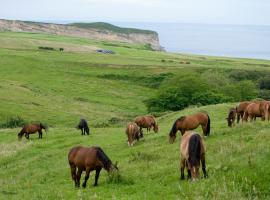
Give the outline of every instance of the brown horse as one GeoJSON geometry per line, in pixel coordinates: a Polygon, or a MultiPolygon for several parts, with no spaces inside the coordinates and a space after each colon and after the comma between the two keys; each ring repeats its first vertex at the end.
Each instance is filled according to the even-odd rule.
{"type": "Polygon", "coordinates": [[[255,103],[251,103],[246,107],[243,118],[243,121],[246,122],[247,122],[249,118],[250,120],[251,121],[256,120],[256,117],[261,117],[263,121],[263,117],[264,117],[260,109],[260,103],[258,102],[255,103]]]}
{"type": "Polygon", "coordinates": [[[199,174],[200,162],[202,163],[202,170],[205,178],[207,177],[205,159],[205,148],[204,143],[202,138],[199,134],[191,132],[185,132],[183,136],[182,137],[180,145],[180,154],[181,158],[180,162],[181,174],[181,178],[183,181],[184,177],[184,170],[186,166],[187,168],[188,174],[188,178],[192,178],[192,180],[196,180],[198,178],[199,174]]]}
{"type": "Polygon", "coordinates": [[[126,134],[128,138],[128,146],[133,146],[135,140],[139,141],[139,138],[142,137],[143,137],[143,136],[140,132],[139,128],[136,123],[132,122],[131,122],[127,124],[126,130],[126,134]]]}
{"type": "Polygon", "coordinates": [[[196,129],[200,124],[202,128],[204,136],[209,136],[210,132],[210,118],[208,114],[204,112],[198,112],[198,113],[188,116],[183,116],[177,119],[174,123],[169,134],[170,138],[170,143],[173,143],[176,137],[176,134],[179,129],[181,133],[182,135],[186,132],[184,131],[196,129]]]}
{"type": "Polygon", "coordinates": [[[260,104],[259,108],[262,115],[262,120],[267,120],[269,121],[270,104],[270,102],[268,101],[261,101],[260,104]]]}
{"type": "Polygon", "coordinates": [[[86,173],[84,182],[82,185],[85,189],[88,178],[89,180],[89,175],[91,171],[95,170],[96,171],[95,180],[94,186],[97,186],[98,182],[99,174],[103,167],[106,171],[111,172],[116,169],[118,171],[117,164],[114,165],[108,157],[100,147],[96,147],[94,146],[89,148],[80,146],[76,146],[71,149],[68,155],[68,159],[71,171],[71,176],[75,183],[75,187],[80,187],[80,180],[82,172],[85,171],[86,173]]]}
{"type": "Polygon", "coordinates": [[[150,115],[146,115],[148,116],[142,116],[138,117],[135,119],[135,123],[140,127],[140,131],[142,134],[142,128],[146,128],[147,130],[147,132],[151,130],[152,126],[155,133],[159,132],[158,131],[158,124],[157,124],[155,119],[154,116],[150,115]]]}
{"type": "Polygon", "coordinates": [[[249,104],[253,103],[249,101],[244,101],[246,102],[240,102],[240,103],[236,108],[237,118],[237,122],[238,124],[241,118],[243,121],[243,118],[245,110],[249,104]]]}
{"type": "Polygon", "coordinates": [[[36,123],[38,124],[29,124],[24,126],[18,134],[18,139],[20,140],[23,136],[25,133],[25,136],[28,140],[29,138],[29,134],[33,134],[37,132],[39,133],[39,139],[42,139],[42,129],[44,129],[47,134],[47,128],[48,130],[47,126],[46,126],[41,123],[36,123]]]}
{"type": "Polygon", "coordinates": [[[228,117],[226,119],[228,123],[228,126],[231,127],[234,125],[236,117],[236,108],[230,108],[228,115],[228,117]]]}

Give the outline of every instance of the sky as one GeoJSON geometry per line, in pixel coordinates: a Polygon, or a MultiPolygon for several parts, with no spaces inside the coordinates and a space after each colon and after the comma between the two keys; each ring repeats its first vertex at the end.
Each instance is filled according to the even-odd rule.
{"type": "Polygon", "coordinates": [[[95,21],[114,22],[160,22],[173,23],[177,22],[184,23],[228,24],[233,24],[270,25],[270,0],[0,0],[0,18],[4,19],[57,22],[66,21],[70,22],[72,21],[91,22],[95,21]]]}

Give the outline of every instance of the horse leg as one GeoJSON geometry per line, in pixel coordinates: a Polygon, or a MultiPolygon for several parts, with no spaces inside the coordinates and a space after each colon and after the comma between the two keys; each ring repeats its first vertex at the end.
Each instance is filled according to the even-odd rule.
{"type": "Polygon", "coordinates": [[[77,179],[77,187],[80,187],[80,182],[82,171],[79,167],[78,170],[76,177],[77,179]]]}
{"type": "Polygon", "coordinates": [[[83,135],[83,128],[81,128],[81,135],[83,135]]]}
{"type": "Polygon", "coordinates": [[[185,159],[182,159],[181,157],[180,164],[181,178],[181,180],[184,180],[184,175],[185,163],[185,159]]]}
{"type": "Polygon", "coordinates": [[[83,184],[82,185],[83,189],[84,187],[85,189],[86,185],[88,178],[89,180],[90,168],[87,168],[86,171],[85,179],[83,184]]]}
{"type": "Polygon", "coordinates": [[[71,172],[72,179],[73,179],[75,183],[75,187],[77,187],[77,183],[76,174],[76,166],[74,164],[70,164],[71,172]]]}
{"type": "Polygon", "coordinates": [[[181,134],[182,136],[185,132],[185,129],[180,129],[181,134]]]}
{"type": "Polygon", "coordinates": [[[239,123],[240,119],[240,113],[237,113],[237,123],[239,123]]]}
{"type": "Polygon", "coordinates": [[[30,134],[26,133],[25,134],[26,139],[29,139],[29,135],[30,134]]]}
{"type": "Polygon", "coordinates": [[[207,178],[206,166],[205,161],[205,155],[202,155],[201,160],[202,165],[202,169],[204,176],[204,178],[207,178]]]}
{"type": "Polygon", "coordinates": [[[100,167],[96,169],[95,181],[94,186],[97,186],[98,184],[98,180],[100,172],[102,168],[100,167]]]}
{"type": "Polygon", "coordinates": [[[40,130],[38,131],[39,135],[39,138],[42,139],[42,131],[40,130]]]}

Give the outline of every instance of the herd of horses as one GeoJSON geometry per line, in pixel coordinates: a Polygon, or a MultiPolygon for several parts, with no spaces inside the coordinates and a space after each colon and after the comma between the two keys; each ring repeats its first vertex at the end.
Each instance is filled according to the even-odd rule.
{"type": "MultiPolygon", "coordinates": [[[[203,137],[210,136],[211,122],[209,115],[205,112],[198,112],[187,116],[182,116],[175,120],[169,133],[169,142],[174,143],[178,130],[181,134],[180,151],[180,167],[181,179],[184,179],[184,170],[187,169],[188,179],[196,180],[199,176],[199,168],[202,167],[202,171],[205,178],[207,177],[205,157],[206,151],[203,137]],[[202,136],[191,130],[195,129],[201,125],[203,136],[202,136]]],[[[96,171],[94,186],[97,186],[100,172],[103,168],[107,171],[111,172],[118,169],[117,164],[113,164],[109,157],[104,152],[101,148],[96,146],[88,147],[76,146],[69,151],[68,158],[69,166],[70,164],[71,175],[76,187],[80,187],[80,181],[82,172],[85,171],[85,178],[82,186],[85,187],[91,171],[96,171]]],[[[259,117],[263,120],[269,120],[270,106],[270,102],[266,101],[245,101],[247,102],[242,102],[236,107],[230,109],[227,118],[228,126],[232,127],[237,119],[238,124],[241,118],[244,123],[249,119],[252,121],[259,117]]],[[[127,124],[125,132],[127,136],[128,146],[133,146],[135,142],[144,137],[143,130],[145,127],[148,132],[152,130],[156,133],[158,133],[158,125],[154,116],[150,115],[136,117],[134,121],[127,124]]],[[[29,139],[29,135],[38,132],[40,140],[42,137],[42,129],[46,130],[49,128],[41,123],[37,123],[35,124],[29,124],[24,126],[18,134],[18,138],[21,139],[24,134],[26,138],[29,139]]],[[[80,129],[82,135],[91,134],[86,119],[81,119],[76,128],[80,129]]]]}
{"type": "Polygon", "coordinates": [[[261,118],[262,121],[267,120],[269,121],[270,113],[270,101],[260,100],[262,101],[256,100],[252,101],[246,101],[242,102],[237,106],[235,108],[231,108],[229,111],[227,119],[226,117],[228,124],[228,126],[231,127],[234,125],[236,120],[238,124],[240,121],[241,118],[242,122],[248,122],[248,120],[251,122],[256,120],[257,117],[261,118]]]}

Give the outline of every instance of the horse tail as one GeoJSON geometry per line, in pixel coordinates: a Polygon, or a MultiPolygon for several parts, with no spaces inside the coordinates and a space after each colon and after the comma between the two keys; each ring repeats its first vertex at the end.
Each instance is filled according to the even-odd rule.
{"type": "Polygon", "coordinates": [[[48,128],[49,127],[41,123],[40,124],[41,129],[44,129],[47,134],[48,128]]]}
{"type": "Polygon", "coordinates": [[[188,156],[189,154],[188,160],[191,166],[192,167],[198,165],[200,161],[201,149],[201,138],[199,134],[193,134],[190,138],[188,148],[188,156]]]}
{"type": "Polygon", "coordinates": [[[104,167],[108,172],[112,163],[110,159],[108,157],[100,147],[96,147],[97,151],[97,155],[96,153],[97,158],[101,161],[104,167]]]}
{"type": "Polygon", "coordinates": [[[209,116],[207,113],[208,122],[207,123],[206,132],[206,136],[209,136],[210,135],[210,131],[211,127],[210,128],[211,121],[209,116]]]}

